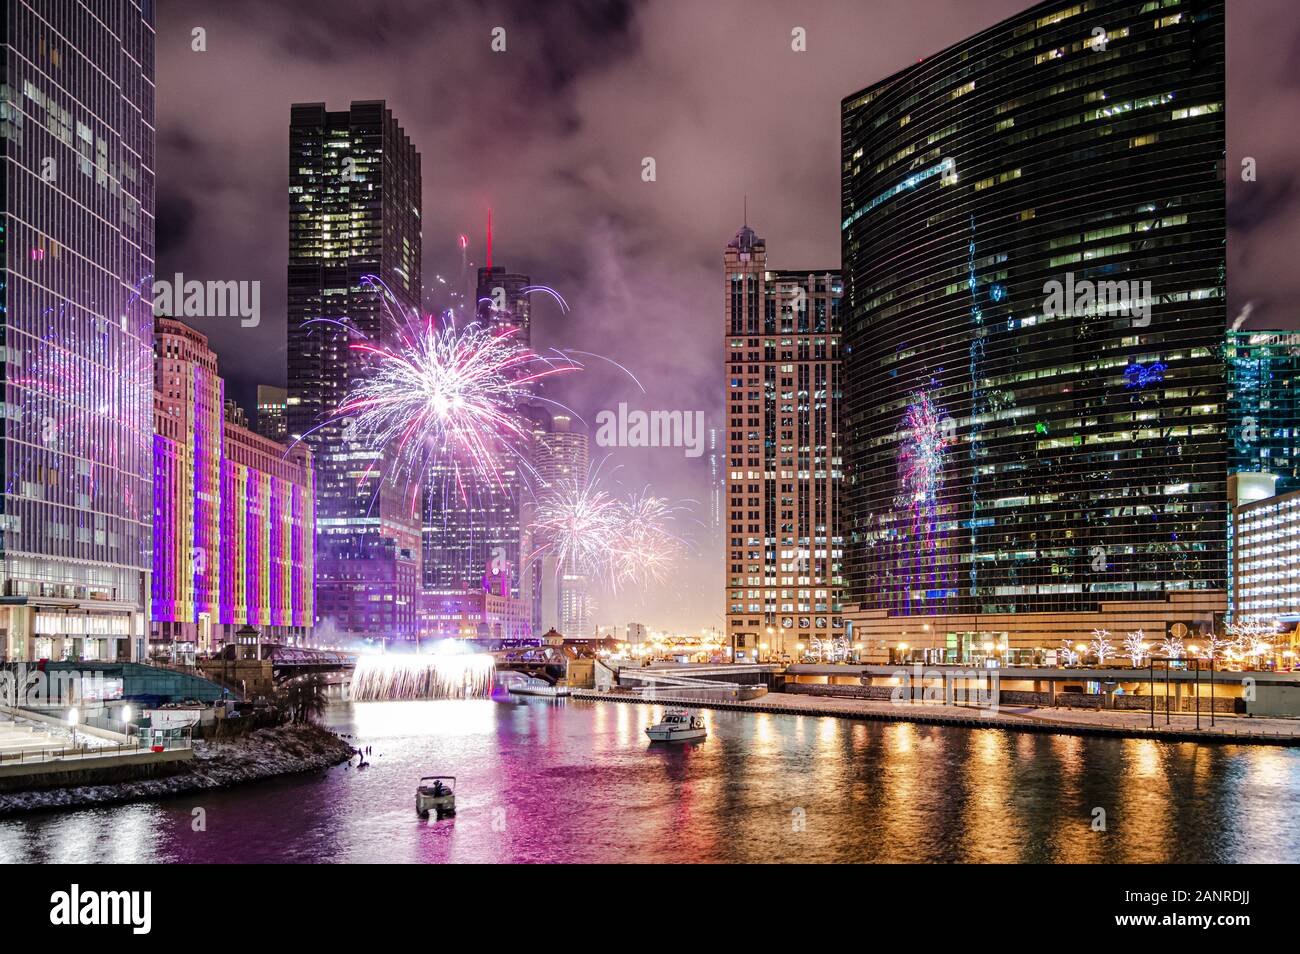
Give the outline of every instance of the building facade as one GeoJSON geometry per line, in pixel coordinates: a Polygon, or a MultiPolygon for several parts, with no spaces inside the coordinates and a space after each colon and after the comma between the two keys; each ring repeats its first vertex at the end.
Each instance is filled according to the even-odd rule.
{"type": "Polygon", "coordinates": [[[157,319],[154,461],[154,534],[151,644],[156,653],[181,657],[209,653],[233,641],[238,628],[254,626],[267,641],[299,643],[310,633],[314,617],[315,485],[310,452],[302,442],[291,448],[266,439],[224,414],[224,386],[206,336],[176,320],[157,319]]]}
{"type": "Polygon", "coordinates": [[[747,224],[724,249],[727,405],[725,514],[726,518],[727,640],[738,656],[797,655],[800,646],[842,634],[839,516],[840,311],[843,287],[838,270],[770,270],[765,242],[747,224]]]}
{"type": "Polygon", "coordinates": [[[1230,468],[1231,473],[1268,473],[1277,476],[1277,493],[1287,493],[1300,488],[1300,389],[1300,331],[1230,331],[1225,335],[1224,360],[1227,371],[1227,404],[1230,468]]]}
{"type": "Polygon", "coordinates": [[[322,104],[294,104],[290,124],[290,221],[288,283],[288,394],[286,414],[289,440],[303,440],[312,451],[317,483],[317,618],[344,636],[387,641],[415,641],[421,578],[419,487],[411,488],[390,477],[390,450],[368,447],[335,413],[365,371],[365,356],[349,346],[363,336],[375,342],[392,340],[396,330],[391,311],[418,308],[421,298],[421,175],[419,154],[384,102],[353,102],[348,110],[330,111],[322,104]],[[370,276],[381,277],[393,296],[387,304],[370,276]]]}
{"type": "Polygon", "coordinates": [[[259,434],[279,443],[285,443],[288,439],[287,407],[288,393],[286,389],[268,385],[259,385],[257,389],[256,429],[259,434]]]}
{"type": "MultiPolygon", "coordinates": [[[[561,565],[553,556],[545,555],[535,560],[529,568],[531,579],[535,580],[538,602],[537,633],[553,629],[572,637],[591,634],[594,621],[594,597],[591,591],[591,582],[572,559],[561,565]]],[[[587,480],[590,468],[590,437],[583,425],[567,413],[548,413],[543,410],[533,433],[533,462],[539,495],[560,482],[587,480]]]]}
{"type": "Polygon", "coordinates": [[[145,652],[149,611],[152,397],[152,322],[149,284],[154,271],[154,29],[152,4],[124,0],[52,4],[15,0],[6,6],[0,42],[0,310],[4,391],[0,435],[0,659],[138,660],[145,652]]]}
{"type": "MultiPolygon", "coordinates": [[[[476,587],[484,572],[509,573],[509,595],[524,599],[529,589],[523,540],[525,532],[521,512],[526,494],[526,465],[505,452],[497,462],[499,480],[490,480],[471,474],[454,478],[448,466],[435,464],[426,483],[423,532],[424,588],[439,592],[455,592],[476,587]]],[[[507,272],[502,266],[488,266],[477,270],[475,315],[480,328],[515,329],[514,340],[528,347],[531,334],[531,295],[528,276],[507,272]]]]}
{"type": "Polygon", "coordinates": [[[859,634],[882,644],[908,635],[966,654],[989,634],[1013,632],[1028,645],[1036,638],[1026,613],[1084,624],[1112,606],[1142,604],[1141,617],[1171,625],[1193,611],[1199,624],[1226,605],[1227,438],[1221,345],[1225,323],[1224,12],[1223,2],[1150,3],[1139,0],[1043,3],[846,98],[842,104],[842,249],[848,304],[845,318],[846,600],[862,611],[859,634]]]}

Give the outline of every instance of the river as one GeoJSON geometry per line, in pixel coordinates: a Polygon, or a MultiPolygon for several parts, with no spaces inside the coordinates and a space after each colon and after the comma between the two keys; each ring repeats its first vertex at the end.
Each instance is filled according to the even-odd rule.
{"type": "Polygon", "coordinates": [[[106,807],[0,818],[0,862],[912,862],[1300,862],[1300,750],[1063,736],[735,712],[705,712],[710,736],[702,744],[648,745],[642,730],[662,709],[636,704],[503,698],[498,700],[355,703],[330,707],[327,724],[374,748],[369,768],[344,767],[208,793],[106,807]],[[438,822],[418,820],[413,808],[414,789],[421,774],[456,774],[458,816],[438,822]]]}

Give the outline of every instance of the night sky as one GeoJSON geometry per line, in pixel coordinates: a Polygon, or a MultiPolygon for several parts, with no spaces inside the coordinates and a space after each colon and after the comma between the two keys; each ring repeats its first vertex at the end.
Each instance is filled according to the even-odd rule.
{"type": "MultiPolygon", "coordinates": [[[[459,270],[458,234],[468,233],[473,262],[481,264],[487,208],[493,213],[494,262],[561,290],[573,309],[568,315],[534,295],[534,348],[573,347],[599,352],[630,367],[645,388],[599,362],[554,394],[587,419],[625,399],[633,408],[704,410],[707,426],[722,429],[722,249],[741,224],[743,196],[749,195],[749,223],[766,239],[773,268],[839,268],[839,104],[842,97],[1031,5],[1023,0],[841,0],[797,3],[713,2],[443,4],[422,0],[170,1],[157,5],[157,273],[164,277],[262,281],[262,323],[246,329],[234,318],[192,319],[210,337],[235,398],[251,406],[256,383],[285,383],[288,120],[292,102],[322,102],[342,110],[353,100],[385,99],[422,154],[425,285],[459,270]],[[791,51],[791,28],[807,30],[807,53],[791,51]],[[641,181],[641,159],[656,159],[657,182],[641,181]],[[505,27],[507,52],[491,52],[491,32],[505,27]],[[191,51],[191,30],[205,28],[207,51],[191,51]]],[[[1300,97],[1300,21],[1294,0],[1229,0],[1229,314],[1250,308],[1246,327],[1299,328],[1300,190],[1294,152],[1300,97]],[[1258,181],[1244,184],[1237,172],[1245,155],[1257,159],[1258,181]]],[[[721,535],[708,529],[709,462],[672,449],[617,450],[604,468],[626,486],[698,503],[694,554],[665,588],[602,598],[596,616],[600,624],[640,621],[658,629],[723,627],[721,535]]]]}

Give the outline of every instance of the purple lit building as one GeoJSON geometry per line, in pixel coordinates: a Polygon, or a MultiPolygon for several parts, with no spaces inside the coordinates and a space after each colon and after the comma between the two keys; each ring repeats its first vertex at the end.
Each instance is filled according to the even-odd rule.
{"type": "Polygon", "coordinates": [[[251,624],[268,641],[301,643],[313,627],[315,546],[314,476],[310,451],[301,443],[288,448],[248,429],[225,413],[225,387],[206,336],[176,320],[157,319],[154,463],[153,648],[171,656],[207,653],[234,639],[237,630],[251,624]]]}

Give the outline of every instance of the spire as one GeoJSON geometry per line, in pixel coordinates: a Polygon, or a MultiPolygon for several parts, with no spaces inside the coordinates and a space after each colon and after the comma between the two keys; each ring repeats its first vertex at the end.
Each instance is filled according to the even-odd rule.
{"type": "Polygon", "coordinates": [[[748,228],[747,219],[747,193],[744,196],[744,202],[743,223],[744,227],[748,228]]]}

